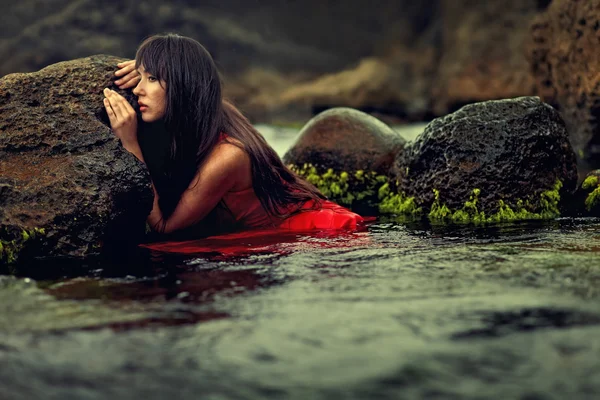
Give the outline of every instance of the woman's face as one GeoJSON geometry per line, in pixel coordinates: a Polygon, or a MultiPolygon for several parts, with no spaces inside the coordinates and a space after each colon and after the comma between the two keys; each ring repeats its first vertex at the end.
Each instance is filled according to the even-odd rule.
{"type": "Polygon", "coordinates": [[[164,118],[166,111],[166,82],[157,80],[157,78],[145,71],[144,65],[140,65],[138,70],[141,79],[137,86],[133,90],[133,94],[137,96],[143,122],[154,122],[164,118]]]}

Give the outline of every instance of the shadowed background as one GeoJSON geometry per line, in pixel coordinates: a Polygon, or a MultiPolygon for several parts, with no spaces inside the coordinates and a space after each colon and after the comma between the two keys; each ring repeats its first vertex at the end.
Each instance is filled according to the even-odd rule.
{"type": "Polygon", "coordinates": [[[174,32],[193,37],[205,45],[215,58],[223,74],[226,94],[256,123],[302,123],[319,111],[336,106],[348,106],[366,111],[390,123],[426,121],[453,111],[470,102],[538,94],[564,115],[577,156],[596,165],[600,151],[597,122],[600,62],[596,54],[600,1],[550,0],[496,0],[483,2],[475,0],[382,0],[374,7],[362,1],[272,1],[211,0],[200,2],[180,0],[167,3],[155,0],[138,1],[48,0],[6,0],[0,18],[0,76],[13,72],[34,71],[52,63],[102,53],[132,58],[140,41],[153,33],[174,32]]]}

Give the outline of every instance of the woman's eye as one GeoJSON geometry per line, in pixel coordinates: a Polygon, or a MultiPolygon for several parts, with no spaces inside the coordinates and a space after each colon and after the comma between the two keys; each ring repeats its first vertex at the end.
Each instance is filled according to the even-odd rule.
{"type": "Polygon", "coordinates": [[[150,82],[153,82],[157,81],[157,78],[153,76],[149,76],[148,79],[150,82]]]}

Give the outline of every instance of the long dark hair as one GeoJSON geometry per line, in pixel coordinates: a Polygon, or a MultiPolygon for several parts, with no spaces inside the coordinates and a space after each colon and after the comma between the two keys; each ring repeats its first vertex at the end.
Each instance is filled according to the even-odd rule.
{"type": "MultiPolygon", "coordinates": [[[[154,160],[146,160],[159,195],[159,203],[165,220],[174,210],[182,194],[219,140],[222,132],[239,142],[250,158],[253,189],[260,202],[270,216],[285,217],[298,211],[307,200],[315,200],[315,208],[319,207],[324,196],[311,184],[302,179],[283,164],[280,158],[248,120],[230,102],[223,100],[219,73],[209,52],[194,39],[173,34],[151,36],[141,43],[136,55],[136,69],[142,64],[146,71],[166,83],[166,112],[162,121],[152,124],[141,124],[140,143],[153,141],[150,147],[154,149],[154,160]]],[[[230,141],[235,146],[237,141],[230,141]]]]}

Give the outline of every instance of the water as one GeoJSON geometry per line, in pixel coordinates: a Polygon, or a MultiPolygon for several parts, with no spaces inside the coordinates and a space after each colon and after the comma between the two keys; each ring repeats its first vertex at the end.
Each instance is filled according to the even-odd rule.
{"type": "Polygon", "coordinates": [[[141,252],[131,264],[92,266],[87,276],[37,279],[0,277],[0,399],[202,398],[207,399],[285,398],[312,399],[352,398],[529,399],[599,398],[600,386],[600,219],[564,219],[541,223],[510,224],[484,228],[427,226],[379,219],[365,231],[332,236],[323,233],[295,234],[236,255],[175,255],[141,252]]]}

